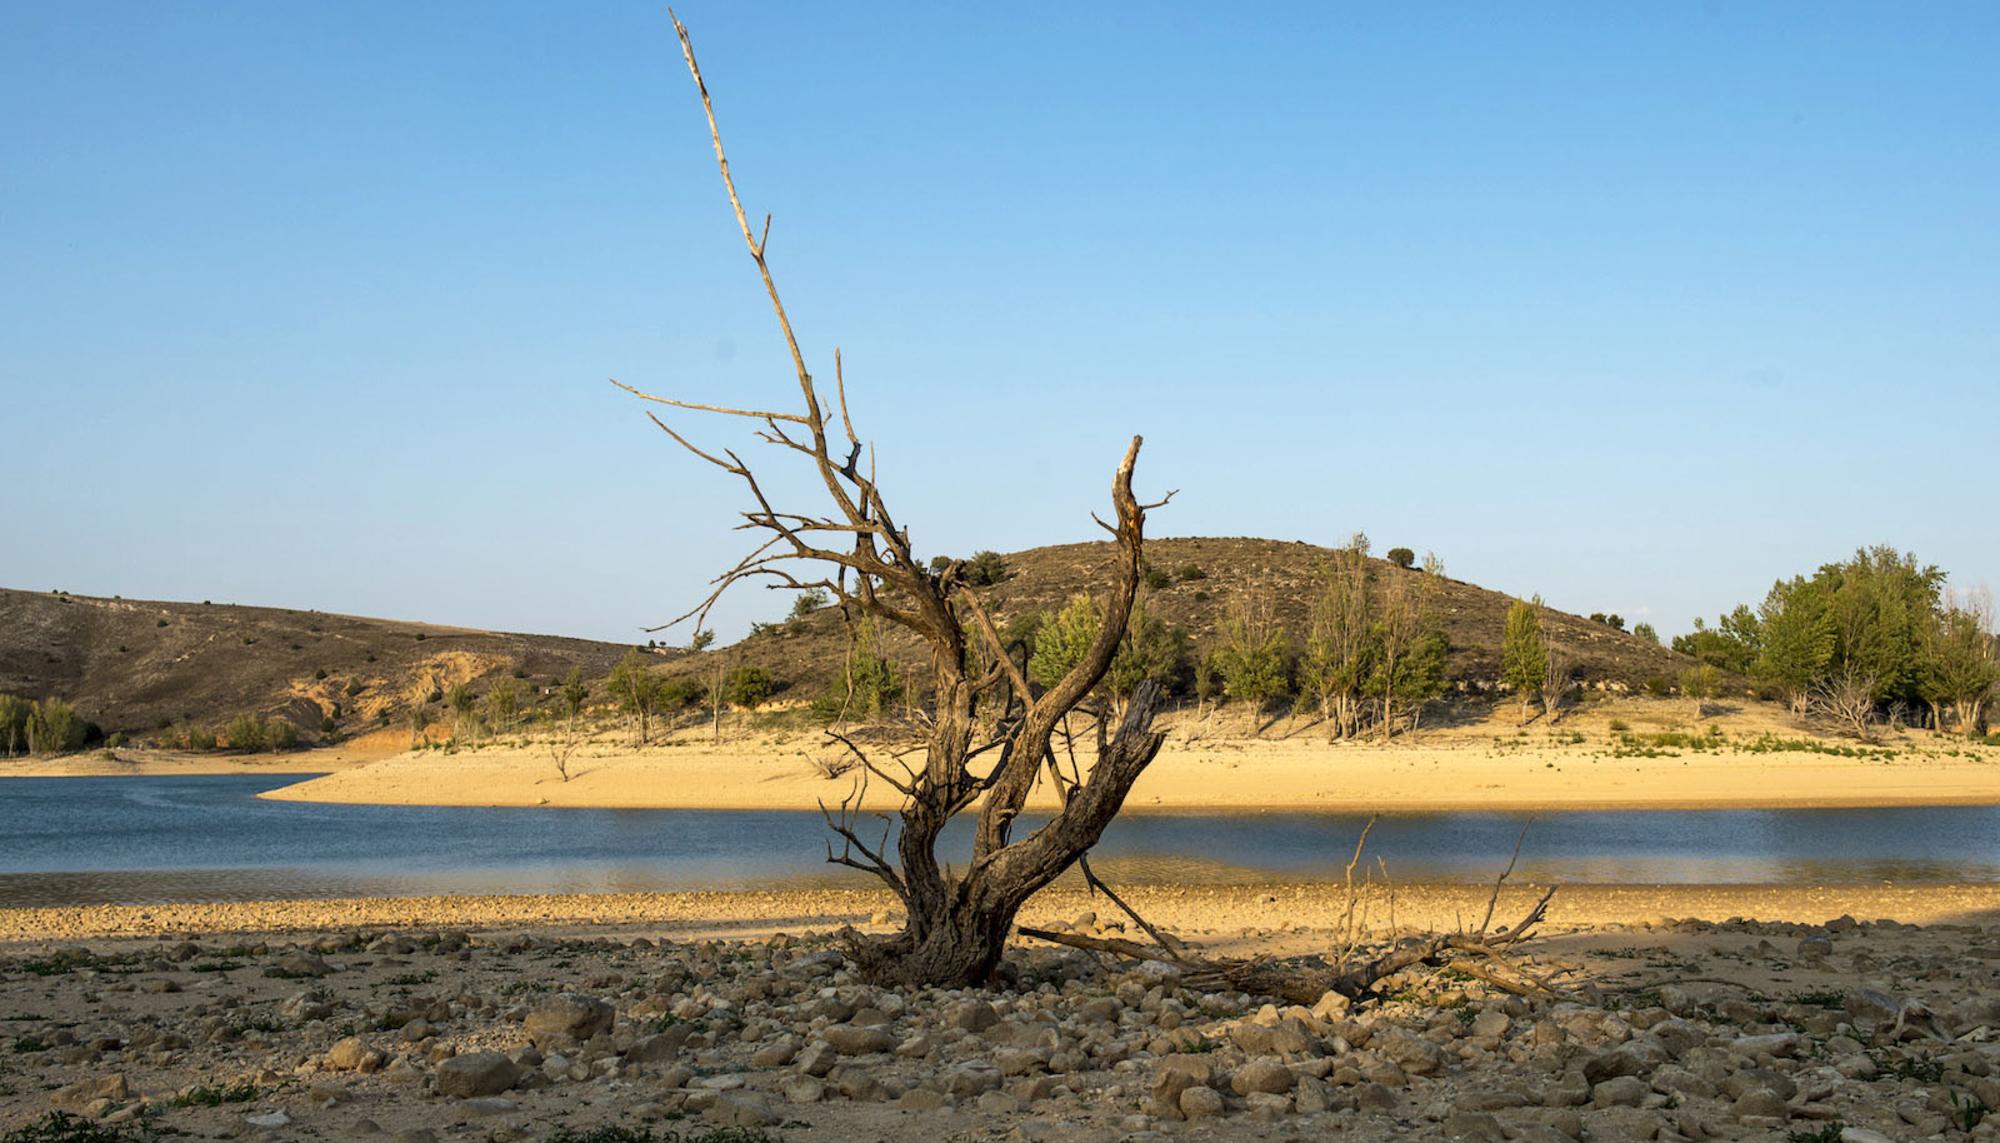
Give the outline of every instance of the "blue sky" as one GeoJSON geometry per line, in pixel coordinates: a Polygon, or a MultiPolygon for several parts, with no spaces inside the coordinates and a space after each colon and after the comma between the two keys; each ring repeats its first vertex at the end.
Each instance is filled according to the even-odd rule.
{"type": "MultiPolygon", "coordinates": [[[[879,443],[882,480],[923,551],[1015,548],[1088,538],[1124,438],[1144,432],[1141,490],[1181,489],[1152,531],[1339,541],[1351,532],[1441,555],[1455,576],[1583,612],[1608,609],[1674,631],[1866,542],[1912,548],[1968,585],[2000,568],[1991,454],[2000,363],[1999,7],[1983,4],[753,6],[685,3],[749,210],[776,214],[770,255],[808,353],[823,374],[840,344],[863,433],[879,443]]],[[[681,610],[737,551],[738,489],[664,440],[606,377],[693,399],[764,405],[793,395],[789,370],[717,180],[700,113],[662,8],[649,4],[109,4],[11,3],[0,53],[0,392],[9,415],[0,584],[136,597],[211,598],[623,639],[681,610]]],[[[751,590],[720,613],[725,638],[786,602],[751,590]]],[[[743,426],[682,420],[704,444],[742,443],[743,426]]]]}

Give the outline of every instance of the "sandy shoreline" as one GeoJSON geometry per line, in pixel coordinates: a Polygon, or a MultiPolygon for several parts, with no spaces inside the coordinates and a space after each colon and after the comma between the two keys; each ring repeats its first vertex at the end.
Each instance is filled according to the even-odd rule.
{"type": "MultiPolygon", "coordinates": [[[[871,918],[898,904],[886,890],[811,889],[725,892],[459,896],[0,908],[0,946],[83,939],[348,930],[359,928],[530,928],[538,931],[628,929],[674,934],[684,939],[832,930],[851,923],[867,930],[871,918]]],[[[1828,885],[1564,885],[1550,911],[1550,930],[1660,924],[1667,918],[1749,919],[1817,924],[1842,915],[1915,924],[2000,922],[2000,884],[1828,885]]],[[[1128,887],[1120,893],[1152,921],[1188,935],[1332,927],[1345,903],[1339,885],[1322,883],[1128,887]]],[[[1396,886],[1394,908],[1398,924],[1447,930],[1484,906],[1488,885],[1413,884],[1396,886]]],[[[1080,889],[1053,887],[1031,899],[1020,918],[1026,925],[1065,920],[1087,910],[1112,917],[1116,908],[1080,889]]],[[[1536,887],[1508,885],[1501,909],[1526,904],[1536,887]]],[[[1373,908],[1386,918],[1387,898],[1378,898],[1373,908]]]]}
{"type": "MultiPolygon", "coordinates": [[[[1585,746],[1548,744],[1505,750],[1459,745],[1385,747],[1254,741],[1168,746],[1141,778],[1126,803],[1128,812],[1263,811],[1381,812],[1455,810],[1514,811],[2000,805],[2000,767],[1983,752],[1972,757],[1909,752],[1888,760],[1844,758],[1815,753],[1700,753],[1662,757],[1611,757],[1585,746]]],[[[495,748],[449,754],[427,751],[346,769],[263,795],[275,799],[332,803],[745,810],[809,810],[839,801],[852,787],[854,776],[821,777],[805,748],[781,743],[603,750],[573,763],[571,780],[563,781],[543,754],[531,749],[495,748]]],[[[1043,785],[1030,801],[1034,808],[1053,808],[1053,794],[1043,785]]]]}

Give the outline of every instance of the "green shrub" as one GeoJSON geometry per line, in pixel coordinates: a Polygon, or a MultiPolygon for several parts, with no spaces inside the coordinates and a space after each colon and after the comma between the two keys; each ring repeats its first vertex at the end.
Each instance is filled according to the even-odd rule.
{"type": "Polygon", "coordinates": [[[1165,571],[1148,565],[1143,571],[1143,583],[1147,589],[1156,591],[1168,589],[1173,583],[1173,577],[1165,571]]]}
{"type": "Polygon", "coordinates": [[[59,754],[72,752],[82,747],[86,739],[87,727],[74,708],[60,699],[52,698],[29,707],[26,723],[26,739],[30,750],[37,754],[59,754]]]}
{"type": "Polygon", "coordinates": [[[9,756],[14,755],[27,746],[27,726],[32,704],[16,695],[0,693],[0,753],[9,756]]]}
{"type": "MultiPolygon", "coordinates": [[[[691,708],[703,702],[707,696],[707,687],[697,679],[686,676],[663,679],[659,685],[658,692],[662,709],[671,711],[691,708]]],[[[582,708],[580,701],[576,707],[582,708]]]]}
{"type": "Polygon", "coordinates": [[[773,680],[763,668],[754,666],[743,666],[730,671],[724,676],[722,694],[723,700],[734,707],[753,708],[768,700],[773,691],[773,680]]]}
{"type": "Polygon", "coordinates": [[[1645,678],[1642,685],[1647,694],[1654,697],[1665,697],[1672,692],[1673,684],[1665,676],[1656,675],[1645,678]]]}
{"type": "Polygon", "coordinates": [[[1389,561],[1402,568],[1409,569],[1414,567],[1416,558],[1414,553],[1411,549],[1404,547],[1398,547],[1387,550],[1386,557],[1389,561]]]}
{"type": "Polygon", "coordinates": [[[1190,563],[1181,567],[1177,574],[1181,582],[1193,582],[1208,578],[1208,573],[1197,564],[1190,563]]]}
{"type": "Polygon", "coordinates": [[[222,734],[229,750],[240,753],[255,753],[265,749],[265,731],[263,722],[251,714],[239,714],[230,720],[222,734]]]}
{"type": "Polygon", "coordinates": [[[108,736],[105,742],[106,746],[114,749],[126,746],[129,741],[128,735],[121,731],[115,732],[108,736]]]}
{"type": "Polygon", "coordinates": [[[822,589],[814,587],[800,592],[795,596],[788,618],[794,623],[803,620],[811,615],[828,607],[830,603],[827,593],[822,589]]]}
{"type": "Polygon", "coordinates": [[[990,550],[977,551],[967,563],[965,569],[966,582],[973,586],[986,586],[1002,582],[1010,576],[1004,557],[990,550]]]}

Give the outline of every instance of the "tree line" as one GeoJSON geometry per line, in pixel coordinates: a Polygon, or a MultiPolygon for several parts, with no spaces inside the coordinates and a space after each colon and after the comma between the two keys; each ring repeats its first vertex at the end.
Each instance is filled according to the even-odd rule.
{"type": "Polygon", "coordinates": [[[1990,706],[2000,682],[2000,641],[1995,641],[1993,601],[1987,592],[1947,590],[1945,572],[1885,545],[1862,549],[1847,560],[1825,564],[1811,574],[1776,580],[1759,606],[1739,605],[1711,625],[1697,617],[1694,632],[1674,638],[1673,648],[1719,670],[1747,676],[1800,715],[1819,713],[1864,736],[1876,722],[1914,717],[1933,728],[1976,736],[1985,734],[1990,706]]]}

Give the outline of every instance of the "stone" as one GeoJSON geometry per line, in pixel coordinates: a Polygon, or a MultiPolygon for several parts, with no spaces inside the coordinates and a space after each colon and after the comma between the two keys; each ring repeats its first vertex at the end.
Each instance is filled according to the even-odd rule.
{"type": "Polygon", "coordinates": [[[1749,1117],[1761,1117],[1783,1119],[1788,1117],[1790,1109],[1784,1098],[1768,1088],[1758,1087],[1747,1090],[1732,1103],[1731,1110],[1739,1119],[1749,1117]]]}
{"type": "Polygon", "coordinates": [[[317,956],[302,952],[295,952],[280,958],[273,967],[276,975],[284,977],[317,978],[331,974],[334,970],[327,962],[317,956]]]}
{"type": "Polygon", "coordinates": [[[529,1012],[523,1022],[523,1031],[537,1048],[582,1042],[611,1029],[615,1019],[615,1008],[604,1001],[574,993],[563,993],[550,998],[529,1012]]]}
{"type": "Polygon", "coordinates": [[[991,1003],[977,999],[954,1006],[947,1015],[947,1022],[949,1026],[973,1033],[981,1032],[1001,1022],[1001,1018],[991,1003]]]}
{"type": "Polygon", "coordinates": [[[1266,1056],[1253,1059],[1236,1069],[1230,1080],[1231,1089],[1239,1095],[1247,1096],[1252,1093],[1283,1094],[1291,1092],[1295,1082],[1292,1072],[1278,1059],[1266,1056]]]}
{"type": "Polygon", "coordinates": [[[931,1111],[947,1109],[952,1106],[951,1098],[944,1093],[930,1088],[917,1087],[906,1090],[897,1101],[897,1105],[900,1109],[910,1111],[931,1111]]]}
{"type": "Polygon", "coordinates": [[[1294,1094],[1295,1109],[1302,1114],[1315,1114],[1333,1110],[1336,1106],[1333,1088],[1323,1079],[1309,1075],[1299,1075],[1297,1079],[1294,1094]]]}
{"type": "Polygon", "coordinates": [[[808,1075],[794,1075],[787,1078],[779,1084],[779,1091],[788,1103],[799,1104],[811,1104],[824,1100],[826,1093],[826,1086],[822,1080],[808,1075]]]}
{"type": "Polygon", "coordinates": [[[1178,1097],[1178,1105],[1184,1118],[1191,1120],[1218,1118],[1223,1114],[1225,1107],[1223,1096],[1212,1088],[1204,1086],[1192,1086],[1183,1090],[1178,1097]]]}
{"type": "Polygon", "coordinates": [[[775,1126],[783,1119],[770,1105],[766,1097],[759,1093],[742,1090],[720,1092],[707,1114],[728,1126],[751,1128],[775,1126]]]}
{"type": "Polygon", "coordinates": [[[672,1025],[659,1033],[642,1037],[634,1042],[625,1052],[625,1058],[636,1063],[661,1063],[670,1062],[678,1058],[693,1031],[687,1024],[672,1025]]]}
{"type": "Polygon", "coordinates": [[[761,1047],[751,1055],[750,1061],[753,1066],[764,1068],[774,1068],[789,1065],[798,1054],[799,1046],[796,1039],[786,1036],[761,1047]]]}
{"type": "Polygon", "coordinates": [[[1649,1085],[1637,1076],[1623,1075],[1605,1080],[1593,1086],[1590,1101],[1597,1107],[1637,1107],[1650,1092],[1649,1085]]]}
{"type": "Polygon", "coordinates": [[[125,1076],[121,1073],[101,1076],[76,1082],[58,1089],[50,1094],[49,1103],[57,1109],[78,1110],[100,1100],[114,1101],[129,1098],[131,1091],[125,1076]]]}
{"type": "Polygon", "coordinates": [[[285,1127],[293,1123],[291,1118],[284,1110],[277,1110],[270,1112],[245,1116],[244,1120],[246,1124],[261,1129],[273,1129],[285,1127]]]}
{"type": "Polygon", "coordinates": [[[974,1060],[957,1065],[944,1073],[943,1079],[946,1091],[954,1097],[967,1098],[1001,1087],[1002,1077],[999,1069],[986,1061],[974,1060]]]}
{"type": "Polygon", "coordinates": [[[1371,1112],[1380,1114],[1392,1112],[1398,1107],[1398,1100],[1394,1090],[1378,1083],[1363,1083],[1355,1087],[1353,1092],[1357,1108],[1364,1112],[1371,1112]]]}
{"type": "Polygon", "coordinates": [[[832,1046],[824,1041],[815,1041],[804,1049],[794,1061],[798,1069],[805,1074],[815,1077],[824,1077],[831,1071],[837,1061],[838,1054],[832,1046]]]}
{"type": "Polygon", "coordinates": [[[1458,1110],[1449,1115],[1440,1126],[1440,1133],[1443,1138],[1451,1140],[1469,1140],[1478,1143],[1503,1143],[1508,1136],[1499,1121],[1490,1113],[1466,1110],[1458,1110]]]}
{"type": "Polygon", "coordinates": [[[1412,1075],[1424,1076],[1439,1070],[1442,1064],[1442,1053],[1438,1045],[1398,1028],[1370,1039],[1370,1049],[1378,1050],[1403,1071],[1412,1075]]]}
{"type": "Polygon", "coordinates": [[[484,1051],[455,1056],[440,1063],[434,1072],[436,1087],[440,1094],[461,1098],[496,1095],[512,1088],[520,1077],[518,1065],[504,1053],[484,1051]]]}
{"type": "Polygon", "coordinates": [[[857,1056],[892,1052],[896,1046],[894,1034],[881,1026],[865,1026],[849,1024],[836,1024],[828,1027],[822,1032],[825,1042],[841,1056],[857,1056]]]}
{"type": "Polygon", "coordinates": [[[458,1106],[459,1110],[473,1115],[488,1116],[505,1114],[516,1109],[518,1105],[512,1100],[499,1096],[481,1096],[464,1099],[458,1106]]]}
{"type": "Polygon", "coordinates": [[[1479,1013],[1474,1019],[1470,1027],[1470,1033],[1474,1038],[1494,1040],[1504,1037],[1512,1025],[1512,1019],[1505,1012],[1494,1009],[1488,1009],[1479,1013]]]}
{"type": "Polygon", "coordinates": [[[359,1037],[345,1037],[330,1047],[323,1060],[325,1066],[331,1070],[371,1072],[379,1069],[382,1062],[382,1054],[372,1049],[359,1037]]]}

